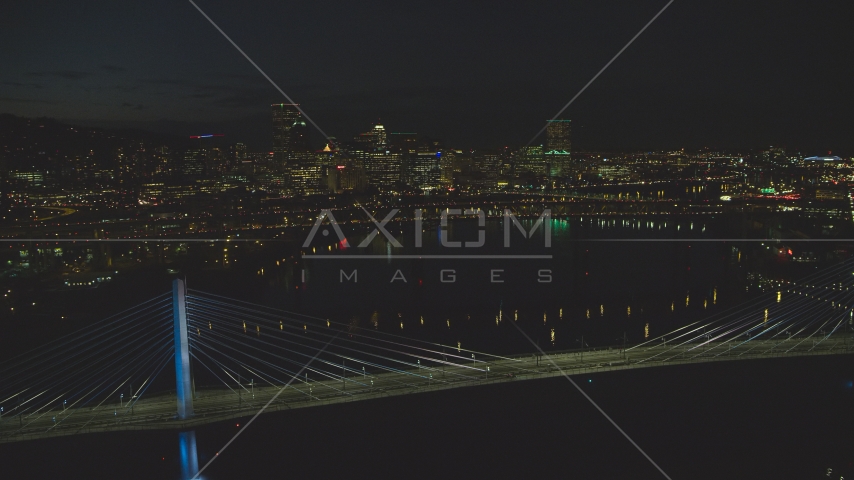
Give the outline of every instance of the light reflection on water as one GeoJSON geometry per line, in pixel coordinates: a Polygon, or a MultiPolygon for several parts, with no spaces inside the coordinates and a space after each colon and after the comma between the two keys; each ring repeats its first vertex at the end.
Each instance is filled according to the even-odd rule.
{"type": "Polygon", "coordinates": [[[179,455],[181,466],[181,480],[189,480],[196,476],[198,472],[198,460],[195,430],[191,431],[184,431],[179,433],[179,455]]]}
{"type": "MultiPolygon", "coordinates": [[[[398,248],[380,234],[365,248],[335,249],[346,257],[325,260],[312,259],[275,267],[284,254],[272,258],[267,265],[272,272],[259,303],[277,304],[280,308],[354,324],[369,318],[368,327],[449,345],[461,340],[471,348],[493,349],[507,354],[526,347],[515,330],[503,325],[504,309],[540,343],[556,349],[575,348],[571,338],[585,334],[585,342],[611,346],[624,331],[632,343],[674,329],[749,296],[751,286],[743,284],[745,273],[755,265],[757,256],[752,249],[743,264],[742,246],[705,239],[738,237],[741,225],[713,215],[671,216],[660,218],[594,215],[550,220],[551,246],[544,247],[544,228],[535,229],[537,218],[519,218],[524,233],[511,230],[510,248],[505,246],[504,221],[490,218],[482,228],[476,221],[455,220],[445,227],[429,223],[422,231],[423,246],[417,248],[411,221],[388,227],[402,247],[398,248]],[[476,249],[461,248],[451,253],[495,257],[504,254],[550,254],[552,258],[523,261],[491,259],[421,259],[414,255],[449,256],[449,248],[441,246],[441,232],[447,232],[449,241],[466,243],[477,238],[479,230],[486,230],[486,244],[476,249]],[[379,262],[345,256],[354,254],[379,256],[379,262]],[[340,277],[358,270],[358,280],[340,277]],[[657,241],[647,242],[622,241],[641,238],[657,241]],[[547,283],[538,272],[549,271],[547,283]],[[295,278],[309,279],[296,286],[295,278]],[[723,288],[718,302],[718,286],[723,288]]],[[[358,245],[373,228],[351,235],[351,245],[358,245]]],[[[316,251],[330,250],[327,245],[320,243],[316,251]]]]}

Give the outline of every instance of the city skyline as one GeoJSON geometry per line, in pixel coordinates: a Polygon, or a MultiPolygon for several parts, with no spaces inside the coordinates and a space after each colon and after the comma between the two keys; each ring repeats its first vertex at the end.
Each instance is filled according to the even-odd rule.
{"type": "MultiPolygon", "coordinates": [[[[415,131],[464,148],[523,145],[625,42],[659,6],[623,4],[616,8],[574,4],[541,6],[521,12],[511,7],[490,13],[502,28],[480,26],[465,34],[465,23],[485,15],[478,4],[456,8],[451,15],[416,7],[417,14],[404,17],[391,3],[356,13],[343,5],[322,11],[331,36],[319,39],[316,31],[296,26],[292,38],[270,27],[278,14],[317,19],[317,7],[301,6],[292,12],[261,3],[235,17],[227,7],[202,5],[266,71],[331,135],[342,136],[362,129],[366,119],[379,118],[399,131],[415,131]],[[389,43],[381,32],[398,33],[405,22],[436,28],[447,35],[389,43]],[[566,20],[566,27],[542,28],[550,14],[566,20]],[[347,37],[346,48],[335,48],[333,41],[347,37]],[[480,47],[482,37],[497,43],[489,48],[480,47]],[[475,65],[463,51],[480,56],[475,65]],[[355,14],[363,23],[347,23],[355,14]]],[[[581,149],[749,148],[764,145],[796,146],[818,152],[851,150],[843,120],[853,100],[841,82],[852,73],[835,36],[809,34],[815,24],[830,32],[843,25],[839,2],[804,7],[770,2],[766,5],[672,6],[562,117],[574,119],[574,142],[581,149]],[[772,22],[751,22],[752,18],[770,18],[772,22]],[[726,15],[729,8],[740,12],[738,16],[726,15]]],[[[43,115],[86,125],[141,128],[178,134],[226,129],[250,145],[270,146],[269,126],[263,106],[285,101],[191,6],[162,3],[131,12],[112,9],[68,10],[64,7],[15,6],[4,29],[4,44],[16,46],[0,56],[7,69],[0,77],[0,111],[31,117],[43,115]],[[63,33],[66,20],[87,28],[89,35],[63,33]]]]}
{"type": "MultiPolygon", "coordinates": [[[[258,153],[275,151],[275,136],[269,127],[270,121],[269,113],[265,115],[268,127],[264,135],[274,139],[271,141],[249,142],[246,137],[230,131],[204,125],[192,131],[183,127],[178,130],[153,129],[141,127],[125,127],[97,122],[75,122],[44,115],[31,117],[4,112],[0,112],[0,116],[5,115],[9,118],[33,121],[43,120],[73,127],[157,138],[163,144],[180,142],[185,139],[196,140],[215,137],[227,137],[226,143],[233,146],[238,144],[248,152],[258,153]]],[[[653,148],[645,148],[611,145],[604,145],[594,148],[572,147],[572,152],[612,154],[629,153],[695,152],[717,152],[731,154],[740,153],[749,155],[770,149],[780,149],[810,156],[840,156],[846,158],[852,156],[852,149],[824,149],[817,147],[786,142],[775,144],[756,142],[740,146],[722,144],[706,145],[690,147],[680,146],[653,148]]],[[[516,150],[523,147],[524,143],[510,145],[499,143],[475,147],[451,143],[442,138],[414,132],[387,130],[389,146],[398,146],[403,142],[437,142],[445,148],[462,151],[481,152],[492,152],[509,149],[516,150]],[[394,136],[408,137],[394,142],[394,136]]],[[[361,128],[328,137],[339,143],[359,142],[358,137],[371,134],[363,130],[369,130],[378,125],[385,127],[387,123],[367,118],[360,122],[361,128]]],[[[330,143],[316,131],[306,124],[311,150],[320,152],[330,143]]],[[[530,143],[547,149],[549,142],[547,129],[543,128],[543,133],[530,143]]],[[[547,126],[553,122],[572,122],[571,119],[547,119],[540,123],[547,126]]],[[[187,143],[183,148],[188,148],[192,143],[187,143]]],[[[571,144],[575,142],[573,137],[571,144]]]]}

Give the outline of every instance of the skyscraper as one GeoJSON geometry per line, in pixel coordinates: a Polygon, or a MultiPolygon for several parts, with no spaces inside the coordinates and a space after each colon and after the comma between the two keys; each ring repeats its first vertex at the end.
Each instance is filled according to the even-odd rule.
{"type": "Polygon", "coordinates": [[[384,150],[375,150],[371,151],[355,151],[357,160],[360,160],[370,184],[375,186],[382,191],[394,191],[399,185],[401,180],[403,155],[398,152],[392,152],[384,150]]]}
{"type": "Polygon", "coordinates": [[[387,148],[387,136],[383,124],[375,124],[371,131],[359,134],[355,139],[357,143],[368,146],[375,149],[381,150],[387,148]]]}
{"type": "Polygon", "coordinates": [[[293,193],[302,194],[314,194],[326,191],[326,184],[324,174],[326,170],[323,161],[328,155],[312,151],[310,143],[310,130],[302,117],[298,117],[289,130],[289,142],[287,156],[287,164],[285,168],[289,176],[289,187],[293,193]]]}
{"type": "Polygon", "coordinates": [[[307,152],[311,151],[310,138],[310,130],[300,115],[295,121],[289,129],[289,134],[288,153],[301,152],[307,152]]]}
{"type": "Polygon", "coordinates": [[[231,146],[232,161],[235,165],[240,163],[245,158],[247,153],[247,149],[246,144],[239,142],[231,146]]]}
{"type": "Polygon", "coordinates": [[[571,166],[571,120],[548,120],[546,127],[546,147],[544,153],[549,177],[565,177],[570,174],[571,166]]]}
{"type": "Polygon", "coordinates": [[[301,116],[301,114],[296,104],[272,104],[272,117],[273,145],[274,159],[278,165],[283,165],[287,160],[291,139],[290,130],[301,116]]]}
{"type": "Polygon", "coordinates": [[[527,175],[541,176],[549,174],[544,161],[542,146],[529,146],[521,148],[516,154],[514,160],[516,175],[527,175]]]}
{"type": "Polygon", "coordinates": [[[546,128],[546,151],[553,151],[571,153],[571,120],[548,120],[546,128]]]}
{"type": "Polygon", "coordinates": [[[372,136],[374,141],[375,148],[381,149],[387,147],[387,138],[384,126],[380,124],[376,124],[371,131],[372,136]]]}
{"type": "Polygon", "coordinates": [[[192,149],[188,149],[184,154],[180,169],[180,173],[186,178],[192,180],[200,179],[204,176],[206,169],[206,165],[208,157],[207,149],[197,148],[192,149]]]}
{"type": "Polygon", "coordinates": [[[444,152],[427,150],[404,154],[405,156],[404,180],[409,186],[420,188],[423,190],[433,190],[439,188],[442,184],[442,175],[441,162],[444,152]]]}

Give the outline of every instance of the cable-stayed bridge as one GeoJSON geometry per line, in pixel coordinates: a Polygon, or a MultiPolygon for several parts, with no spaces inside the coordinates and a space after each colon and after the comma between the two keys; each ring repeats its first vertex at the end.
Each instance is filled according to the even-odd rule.
{"type": "Polygon", "coordinates": [[[172,292],[155,297],[100,322],[0,364],[0,442],[102,431],[184,428],[254,414],[263,407],[266,412],[460,387],[586,373],[690,363],[796,356],[851,353],[854,346],[850,326],[854,317],[854,262],[845,262],[795,282],[768,282],[763,293],[752,300],[629,348],[609,347],[544,354],[533,344],[528,355],[502,356],[403,337],[352,324],[337,323],[185,288],[184,281],[175,279],[172,292]],[[195,387],[195,378],[203,378],[219,387],[195,387]]]}

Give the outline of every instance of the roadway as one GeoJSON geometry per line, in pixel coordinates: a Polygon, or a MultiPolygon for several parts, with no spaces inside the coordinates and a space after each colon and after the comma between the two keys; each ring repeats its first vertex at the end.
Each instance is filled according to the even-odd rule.
{"type": "Polygon", "coordinates": [[[822,341],[815,338],[796,338],[773,340],[753,340],[737,346],[733,341],[701,345],[696,343],[680,346],[662,343],[637,346],[624,351],[617,347],[550,353],[546,356],[531,354],[484,361],[475,357],[472,361],[445,365],[425,363],[418,368],[392,373],[370,373],[349,376],[345,379],[318,381],[302,378],[295,380],[285,389],[274,385],[232,385],[228,388],[198,388],[194,402],[195,416],[185,420],[176,419],[176,395],[167,393],[142,398],[131,408],[116,402],[91,408],[42,410],[28,415],[0,417],[0,443],[93,432],[185,428],[252,415],[269,402],[268,412],[471,386],[554,377],[565,374],[572,375],[681,364],[814,355],[847,354],[854,352],[854,336],[839,333],[822,341]]]}

